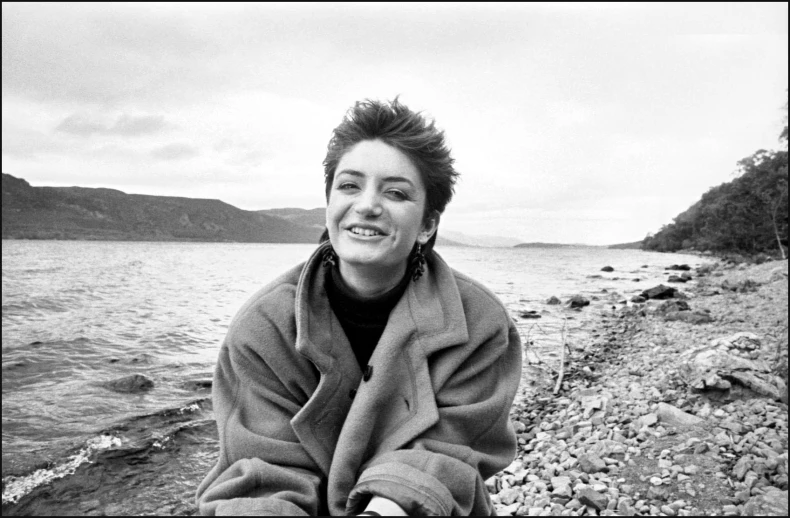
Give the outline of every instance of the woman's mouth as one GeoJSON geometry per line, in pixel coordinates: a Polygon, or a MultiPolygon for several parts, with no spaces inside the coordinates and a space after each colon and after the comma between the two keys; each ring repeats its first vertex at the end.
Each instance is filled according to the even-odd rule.
{"type": "Polygon", "coordinates": [[[355,235],[360,236],[369,237],[380,236],[384,236],[384,233],[374,229],[353,226],[353,227],[348,228],[348,231],[355,235]]]}

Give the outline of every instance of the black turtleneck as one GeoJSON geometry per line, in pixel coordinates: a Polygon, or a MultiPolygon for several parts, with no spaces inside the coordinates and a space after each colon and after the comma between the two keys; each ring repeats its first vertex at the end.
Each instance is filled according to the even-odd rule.
{"type": "Polygon", "coordinates": [[[386,326],[390,313],[402,296],[408,286],[411,276],[408,269],[400,283],[385,293],[374,298],[362,298],[352,292],[343,280],[337,267],[331,266],[326,268],[326,278],[325,283],[329,302],[343,329],[360,366],[364,370],[386,326]]]}

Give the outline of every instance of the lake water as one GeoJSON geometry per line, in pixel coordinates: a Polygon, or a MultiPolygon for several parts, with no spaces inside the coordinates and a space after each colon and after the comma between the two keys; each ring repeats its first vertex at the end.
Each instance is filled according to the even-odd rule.
{"type": "MultiPolygon", "coordinates": [[[[2,440],[3,514],[194,514],[194,491],[217,457],[218,445],[207,382],[211,378],[220,343],[235,312],[258,288],[310,255],[316,245],[262,244],[3,240],[2,247],[2,440]],[[154,388],[142,394],[120,394],[106,389],[103,383],[133,374],[143,374],[153,380],[154,388]]],[[[702,264],[702,257],[599,248],[499,249],[448,247],[437,250],[451,266],[484,283],[501,298],[514,316],[524,337],[528,335],[543,358],[556,356],[560,326],[580,340],[596,314],[666,279],[665,267],[675,263],[702,264]],[[566,299],[577,292],[593,299],[593,305],[578,312],[544,303],[550,295],[566,299]],[[543,318],[524,320],[516,316],[523,310],[537,310],[543,318]],[[616,270],[610,273],[599,271],[608,264],[616,270]]]]}

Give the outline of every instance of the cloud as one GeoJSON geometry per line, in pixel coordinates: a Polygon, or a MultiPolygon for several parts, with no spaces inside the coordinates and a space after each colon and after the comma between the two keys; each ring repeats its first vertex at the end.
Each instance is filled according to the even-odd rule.
{"type": "Polygon", "coordinates": [[[185,143],[173,143],[155,149],[151,151],[150,155],[159,160],[171,161],[172,160],[185,160],[199,155],[199,151],[194,147],[185,143]]]}
{"type": "Polygon", "coordinates": [[[64,119],[55,129],[55,131],[81,136],[87,137],[97,133],[106,133],[107,129],[103,124],[92,119],[88,116],[83,114],[72,114],[64,119]]]}
{"type": "Polygon", "coordinates": [[[127,136],[136,136],[157,133],[164,129],[166,125],[164,116],[140,116],[136,117],[127,115],[121,115],[113,126],[107,130],[109,134],[115,134],[127,136]]]}
{"type": "Polygon", "coordinates": [[[164,116],[132,116],[125,114],[120,115],[113,124],[108,124],[100,120],[100,118],[83,113],[75,113],[65,118],[55,129],[55,131],[86,137],[98,135],[142,136],[158,133],[167,127],[164,116]]]}

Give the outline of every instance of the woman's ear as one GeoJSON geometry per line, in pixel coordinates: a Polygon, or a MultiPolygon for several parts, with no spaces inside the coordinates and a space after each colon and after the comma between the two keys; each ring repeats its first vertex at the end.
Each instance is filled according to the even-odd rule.
{"type": "Polygon", "coordinates": [[[422,228],[418,237],[418,242],[423,245],[428,242],[438,228],[439,221],[440,219],[440,215],[438,211],[434,211],[431,216],[425,218],[422,224],[422,228]]]}

